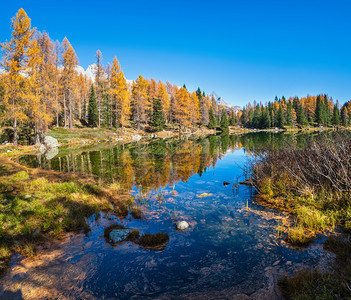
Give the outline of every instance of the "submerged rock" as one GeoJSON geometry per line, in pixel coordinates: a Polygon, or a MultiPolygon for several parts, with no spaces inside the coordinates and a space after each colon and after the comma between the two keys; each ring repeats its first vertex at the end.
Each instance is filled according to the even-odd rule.
{"type": "Polygon", "coordinates": [[[188,228],[189,226],[189,224],[185,221],[180,221],[178,222],[177,222],[176,226],[177,230],[184,230],[188,228]]]}
{"type": "Polygon", "coordinates": [[[111,243],[117,243],[122,241],[126,239],[131,232],[131,230],[129,229],[113,229],[109,234],[109,238],[111,243]]]}
{"type": "Polygon", "coordinates": [[[211,193],[203,193],[199,195],[197,196],[199,197],[206,197],[211,196],[211,193]]]}

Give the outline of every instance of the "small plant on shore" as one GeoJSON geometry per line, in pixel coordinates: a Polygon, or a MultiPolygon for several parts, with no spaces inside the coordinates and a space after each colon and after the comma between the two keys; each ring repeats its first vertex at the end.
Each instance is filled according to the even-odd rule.
{"type": "Polygon", "coordinates": [[[339,224],[345,229],[350,228],[351,220],[351,191],[351,135],[344,133],[329,135],[323,135],[314,140],[308,140],[304,148],[297,148],[288,145],[280,150],[268,149],[258,154],[252,165],[252,173],[255,186],[258,192],[258,199],[276,207],[290,212],[294,216],[295,226],[287,230],[287,242],[300,245],[308,243],[316,234],[332,230],[339,224]]]}

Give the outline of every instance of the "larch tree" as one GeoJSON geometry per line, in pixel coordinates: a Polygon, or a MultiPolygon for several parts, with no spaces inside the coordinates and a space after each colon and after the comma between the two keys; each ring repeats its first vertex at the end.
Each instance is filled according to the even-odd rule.
{"type": "Polygon", "coordinates": [[[47,132],[49,126],[53,119],[54,112],[56,108],[56,102],[54,90],[55,84],[55,57],[54,44],[51,40],[48,34],[45,32],[42,33],[38,32],[36,37],[38,45],[40,50],[39,54],[41,63],[38,67],[40,74],[39,80],[40,88],[40,99],[43,109],[41,123],[38,129],[43,137],[43,132],[47,132]]]}
{"type": "Polygon", "coordinates": [[[114,105],[115,122],[116,130],[118,130],[118,126],[121,126],[122,130],[127,123],[129,119],[130,113],[130,98],[128,89],[126,81],[124,74],[116,57],[114,57],[109,76],[110,80],[110,86],[109,90],[110,96],[114,105]]]}
{"type": "Polygon", "coordinates": [[[5,93],[4,100],[6,109],[4,115],[5,119],[11,119],[13,123],[13,143],[16,147],[18,144],[18,123],[27,119],[27,116],[25,112],[25,92],[22,87],[25,80],[24,72],[27,68],[27,58],[29,46],[33,35],[33,31],[31,28],[31,21],[24,10],[21,8],[12,20],[11,29],[12,27],[12,36],[10,41],[2,44],[3,58],[1,65],[4,69],[4,76],[5,93]]]}
{"type": "Polygon", "coordinates": [[[63,68],[62,78],[63,84],[64,108],[64,119],[65,129],[67,126],[66,103],[66,99],[68,99],[69,123],[69,128],[72,129],[73,127],[73,113],[72,108],[73,110],[74,92],[74,88],[76,76],[76,68],[78,64],[78,59],[74,50],[72,46],[69,42],[67,38],[65,37],[62,44],[63,48],[62,60],[63,68]]]}
{"type": "Polygon", "coordinates": [[[25,87],[26,93],[26,106],[28,113],[29,120],[30,124],[34,127],[35,133],[35,140],[36,144],[40,143],[40,134],[44,129],[44,125],[50,121],[50,119],[47,113],[47,107],[45,101],[44,90],[43,86],[44,86],[43,80],[41,74],[43,67],[44,62],[44,58],[41,54],[41,50],[37,39],[31,39],[30,46],[28,52],[26,75],[25,87]]]}
{"type": "Polygon", "coordinates": [[[183,127],[190,127],[191,123],[189,114],[190,112],[190,97],[189,93],[186,88],[182,87],[177,91],[176,96],[176,104],[174,108],[174,120],[179,126],[179,133],[183,127]]]}
{"type": "Polygon", "coordinates": [[[56,127],[59,127],[59,118],[62,108],[59,98],[61,89],[61,82],[62,84],[61,78],[60,59],[62,47],[58,40],[54,44],[54,70],[53,68],[54,75],[53,73],[54,79],[54,85],[53,89],[54,97],[54,108],[56,116],[56,127]]]}
{"type": "Polygon", "coordinates": [[[160,99],[162,105],[163,111],[163,113],[165,120],[169,120],[170,99],[170,98],[167,92],[164,84],[160,81],[158,85],[158,89],[157,98],[160,99]]]}
{"type": "Polygon", "coordinates": [[[199,99],[196,92],[192,92],[190,96],[189,110],[189,114],[190,122],[193,128],[195,128],[196,124],[198,123],[200,119],[199,100],[199,99]]]}
{"type": "Polygon", "coordinates": [[[147,80],[144,79],[143,76],[139,75],[138,79],[136,81],[133,86],[132,91],[132,113],[133,121],[136,123],[138,132],[139,132],[141,125],[145,124],[147,122],[148,116],[147,114],[149,105],[148,102],[148,93],[147,95],[148,88],[148,84],[147,80]]]}
{"type": "Polygon", "coordinates": [[[102,62],[102,54],[100,50],[97,50],[96,55],[96,72],[95,76],[96,94],[98,106],[98,128],[102,127],[101,126],[102,108],[102,84],[103,76],[104,72],[102,62]]]}

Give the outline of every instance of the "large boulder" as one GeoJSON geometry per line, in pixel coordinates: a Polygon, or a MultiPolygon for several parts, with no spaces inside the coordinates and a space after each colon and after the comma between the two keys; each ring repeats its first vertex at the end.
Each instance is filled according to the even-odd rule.
{"type": "Polygon", "coordinates": [[[46,151],[45,156],[47,160],[50,160],[56,156],[59,152],[58,148],[56,147],[54,148],[50,148],[46,151]]]}
{"type": "Polygon", "coordinates": [[[59,144],[57,140],[57,139],[54,138],[50,136],[45,136],[44,140],[44,144],[47,149],[55,148],[59,146],[59,144]]]}
{"type": "Polygon", "coordinates": [[[129,229],[113,229],[109,234],[110,243],[117,243],[122,241],[126,239],[131,232],[131,230],[129,229]]]}

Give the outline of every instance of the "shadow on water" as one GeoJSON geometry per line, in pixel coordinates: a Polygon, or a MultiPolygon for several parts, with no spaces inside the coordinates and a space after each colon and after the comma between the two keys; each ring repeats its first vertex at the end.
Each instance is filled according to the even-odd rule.
{"type": "Polygon", "coordinates": [[[298,146],[312,136],[277,133],[258,133],[236,136],[210,136],[206,138],[189,138],[185,140],[156,140],[149,143],[138,143],[126,145],[100,145],[96,148],[84,148],[76,150],[61,149],[57,156],[49,160],[42,156],[23,156],[18,161],[28,166],[70,172],[94,174],[103,181],[117,183],[134,197],[134,207],[143,213],[135,218],[130,215],[123,219],[104,215],[98,220],[90,220],[91,231],[86,235],[75,235],[48,250],[35,263],[24,260],[14,263],[9,273],[2,279],[0,291],[13,291],[14,287],[28,296],[28,290],[51,299],[60,296],[75,298],[107,298],[130,299],[169,298],[176,299],[191,298],[232,299],[234,295],[244,294],[259,299],[279,299],[280,295],[275,286],[278,277],[308,266],[325,266],[329,258],[318,240],[308,248],[301,250],[289,248],[280,237],[276,227],[287,216],[257,205],[253,199],[254,192],[251,187],[237,184],[244,177],[243,170],[248,158],[255,152],[268,147],[283,147],[287,142],[298,146]],[[163,232],[168,234],[169,240],[166,246],[158,251],[143,248],[130,241],[113,245],[106,242],[103,229],[115,223],[140,231],[140,235],[163,232]],[[180,220],[188,222],[190,228],[179,232],[174,224],[180,220]]]}

